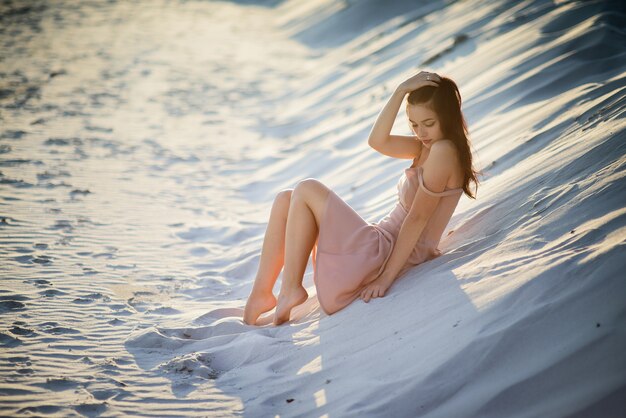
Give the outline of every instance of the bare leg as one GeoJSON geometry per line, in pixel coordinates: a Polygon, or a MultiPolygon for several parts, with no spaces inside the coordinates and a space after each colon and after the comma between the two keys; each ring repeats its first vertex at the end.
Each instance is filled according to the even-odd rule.
{"type": "Polygon", "coordinates": [[[243,319],[246,324],[254,325],[261,314],[274,308],[277,302],[272,290],[284,263],[285,251],[285,235],[288,212],[292,193],[291,188],[278,193],[273,204],[263,243],[259,266],[253,287],[245,307],[243,319]]]}
{"type": "Polygon", "coordinates": [[[289,320],[291,309],[307,300],[308,294],[302,285],[302,281],[308,260],[319,233],[317,222],[313,212],[299,191],[297,186],[292,196],[286,226],[285,243],[285,262],[281,287],[274,319],[274,324],[279,325],[289,320]]]}

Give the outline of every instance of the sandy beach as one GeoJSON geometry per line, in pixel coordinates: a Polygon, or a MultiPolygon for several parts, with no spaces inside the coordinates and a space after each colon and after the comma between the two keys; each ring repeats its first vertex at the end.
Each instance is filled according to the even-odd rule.
{"type": "MultiPolygon", "coordinates": [[[[3,1],[0,11],[0,416],[296,417],[624,417],[626,392],[626,45],[626,9],[620,1],[354,1],[306,0],[242,1],[157,0],[117,1],[3,1]],[[463,195],[439,245],[443,256],[415,267],[396,280],[386,296],[366,303],[360,299],[331,316],[320,310],[310,262],[302,280],[310,298],[292,311],[291,321],[276,328],[269,324],[273,311],[263,315],[261,327],[242,322],[243,309],[254,280],[270,209],[276,193],[311,177],[326,184],[368,221],[375,222],[387,214],[397,200],[395,182],[412,161],[389,158],[368,147],[367,136],[378,114],[396,85],[421,69],[452,77],[460,87],[477,167],[484,171],[475,201],[463,195]]],[[[400,111],[393,132],[409,135],[405,114],[400,111]]]]}

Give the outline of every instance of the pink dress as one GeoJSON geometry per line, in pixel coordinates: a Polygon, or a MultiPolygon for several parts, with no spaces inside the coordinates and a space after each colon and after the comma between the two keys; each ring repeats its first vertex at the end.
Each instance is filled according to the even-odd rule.
{"type": "Polygon", "coordinates": [[[397,185],[398,200],[393,210],[376,223],[368,223],[353,209],[331,190],[328,196],[320,224],[317,245],[313,248],[314,270],[313,278],[320,307],[329,315],[342,309],[356,299],[369,280],[378,276],[383,270],[391,254],[401,227],[419,186],[428,194],[441,198],[399,276],[413,266],[440,256],[441,252],[437,248],[443,232],[451,217],[463,192],[463,188],[449,189],[439,193],[432,192],[424,186],[421,166],[406,168],[397,185]]]}

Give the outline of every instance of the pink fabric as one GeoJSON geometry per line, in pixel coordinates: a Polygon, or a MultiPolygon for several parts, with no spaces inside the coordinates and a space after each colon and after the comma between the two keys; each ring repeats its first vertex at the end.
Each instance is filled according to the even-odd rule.
{"type": "Polygon", "coordinates": [[[437,247],[445,228],[451,217],[463,192],[462,188],[444,190],[440,193],[434,193],[424,186],[422,175],[422,167],[411,167],[406,169],[397,184],[398,198],[396,205],[390,213],[375,223],[367,222],[335,193],[331,190],[328,196],[319,229],[319,235],[314,255],[314,281],[320,306],[329,315],[342,309],[358,297],[366,282],[378,276],[383,270],[390,256],[401,227],[419,187],[423,188],[428,194],[442,196],[402,271],[400,275],[413,266],[442,255],[437,247]]]}

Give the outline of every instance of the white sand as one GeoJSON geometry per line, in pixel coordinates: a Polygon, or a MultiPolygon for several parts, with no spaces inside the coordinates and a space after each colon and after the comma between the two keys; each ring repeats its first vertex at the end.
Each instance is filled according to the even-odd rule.
{"type": "MultiPolygon", "coordinates": [[[[0,8],[0,416],[160,416],[623,417],[626,394],[626,265],[624,247],[626,229],[625,12],[618,2],[527,1],[431,2],[420,7],[409,1],[276,1],[263,4],[157,0],[140,2],[14,2],[0,8]],[[265,227],[275,193],[311,176],[330,186],[368,221],[378,221],[394,206],[397,179],[410,162],[382,157],[366,145],[368,132],[395,85],[422,68],[452,77],[460,87],[478,166],[485,171],[476,201],[463,196],[441,243],[444,256],[414,268],[396,281],[386,296],[366,303],[359,300],[330,317],[319,310],[310,264],[303,280],[311,298],[292,312],[292,321],[280,327],[244,325],[240,316],[256,272],[265,227]]],[[[409,133],[401,111],[394,132],[409,133]]]]}

